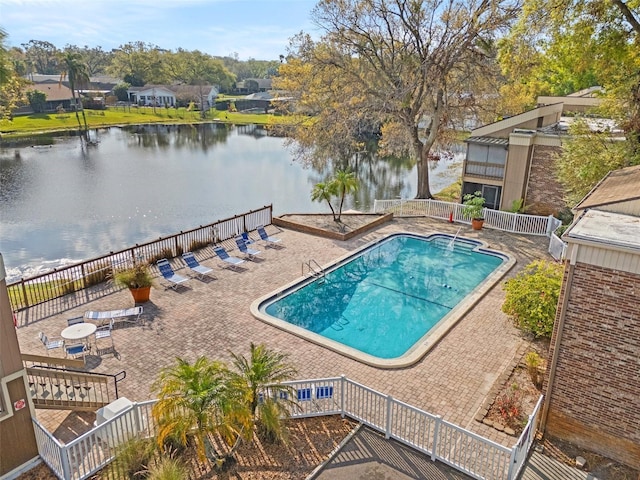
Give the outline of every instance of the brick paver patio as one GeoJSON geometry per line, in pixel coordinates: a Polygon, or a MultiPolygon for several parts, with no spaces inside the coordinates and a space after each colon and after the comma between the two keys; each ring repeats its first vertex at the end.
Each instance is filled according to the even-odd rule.
{"type": "MultiPolygon", "coordinates": [[[[287,352],[299,371],[299,379],[343,375],[364,384],[507,446],[513,446],[515,439],[475,421],[474,417],[495,381],[511,362],[523,339],[500,309],[504,296],[500,282],[421,360],[409,368],[389,370],[368,366],[268,325],[254,318],[249,311],[250,304],[258,297],[300,277],[302,263],[312,258],[322,266],[374,239],[399,231],[422,233],[444,232],[455,233],[461,225],[423,218],[396,218],[392,222],[347,242],[334,241],[288,230],[279,231],[272,226],[266,229],[281,238],[282,249],[258,247],[262,252],[257,262],[245,262],[241,273],[223,269],[210,248],[197,254],[202,264],[215,267],[215,280],[205,282],[194,278],[176,291],[153,288],[150,302],[144,305],[144,324],[114,329],[113,335],[118,355],[87,356],[87,370],[110,374],[126,369],[127,377],[119,386],[121,395],[137,402],[155,397],[150,387],[160,369],[171,364],[177,356],[192,360],[201,355],[228,361],[230,352],[247,353],[250,342],[264,343],[270,348],[287,352]]],[[[44,355],[44,350],[37,337],[39,331],[56,336],[66,325],[66,318],[82,315],[85,310],[119,309],[134,305],[129,291],[119,290],[101,296],[84,292],[19,313],[18,335],[22,352],[44,355]]],[[[464,225],[459,235],[484,240],[491,248],[512,254],[518,261],[507,277],[512,276],[527,263],[538,258],[548,258],[546,237],[514,235],[487,229],[477,232],[464,225]]],[[[55,413],[39,410],[38,415],[53,431],[68,416],[68,412],[55,413]]],[[[172,263],[180,275],[191,275],[177,259],[172,263]]],[[[224,245],[229,249],[235,246],[230,243],[224,245]]]]}

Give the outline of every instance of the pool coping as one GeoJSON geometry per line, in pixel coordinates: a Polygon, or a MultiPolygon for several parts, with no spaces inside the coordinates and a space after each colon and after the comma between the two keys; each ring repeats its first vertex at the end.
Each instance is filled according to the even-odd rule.
{"type": "Polygon", "coordinates": [[[410,235],[415,237],[428,238],[438,235],[465,241],[479,245],[473,250],[500,256],[506,260],[498,267],[448,313],[443,317],[402,355],[391,359],[383,359],[366,353],[262,312],[259,307],[265,302],[286,295],[292,290],[301,288],[317,279],[312,276],[301,276],[279,288],[254,300],[250,306],[250,311],[253,316],[261,321],[323,347],[360,362],[374,367],[386,369],[396,369],[408,367],[418,362],[478,303],[485,294],[495,286],[516,263],[515,258],[510,254],[490,249],[487,243],[479,239],[473,239],[436,231],[426,235],[410,232],[397,232],[370,242],[322,266],[323,270],[334,269],[349,259],[358,255],[364,250],[393,237],[410,235]]]}

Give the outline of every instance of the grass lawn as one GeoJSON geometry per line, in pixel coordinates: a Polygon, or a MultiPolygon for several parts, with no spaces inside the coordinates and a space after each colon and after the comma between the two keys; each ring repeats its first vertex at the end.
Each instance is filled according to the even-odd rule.
{"type": "MultiPolygon", "coordinates": [[[[184,108],[158,108],[154,109],[150,107],[113,107],[106,110],[85,110],[86,120],[90,128],[96,128],[117,125],[155,123],[195,123],[213,121],[220,121],[225,123],[270,125],[285,124],[290,120],[286,117],[269,114],[246,114],[238,112],[230,112],[214,110],[210,110],[205,119],[201,119],[199,111],[188,111],[184,108]]],[[[69,112],[62,114],[35,114],[24,116],[17,116],[11,121],[6,120],[0,121],[0,133],[4,139],[17,138],[43,133],[78,129],[78,123],[74,112],[69,112]]]]}

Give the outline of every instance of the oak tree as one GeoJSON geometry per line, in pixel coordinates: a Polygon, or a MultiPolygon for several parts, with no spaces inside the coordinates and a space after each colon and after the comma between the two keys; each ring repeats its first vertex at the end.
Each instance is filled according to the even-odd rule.
{"type": "Polygon", "coordinates": [[[435,142],[442,136],[457,114],[463,110],[468,113],[477,100],[484,101],[489,97],[475,90],[476,84],[491,85],[491,82],[476,82],[480,78],[494,73],[488,66],[487,58],[494,38],[516,15],[518,2],[495,0],[321,0],[312,12],[312,18],[324,33],[320,40],[313,42],[308,35],[300,34],[292,40],[287,61],[280,68],[275,87],[287,91],[293,98],[297,112],[310,115],[298,122],[290,132],[302,147],[295,155],[302,157],[311,149],[329,156],[339,154],[345,155],[359,150],[364,134],[380,133],[382,153],[403,155],[410,154],[416,160],[418,173],[417,198],[431,198],[428,162],[435,142]]]}

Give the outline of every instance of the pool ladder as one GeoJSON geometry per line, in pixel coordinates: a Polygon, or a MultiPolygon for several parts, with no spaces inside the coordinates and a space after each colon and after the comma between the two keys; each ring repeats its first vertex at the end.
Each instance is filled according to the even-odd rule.
{"type": "Polygon", "coordinates": [[[311,259],[306,262],[302,262],[302,276],[305,276],[305,266],[306,268],[306,273],[316,278],[321,279],[324,281],[325,277],[325,271],[315,260],[311,259]]]}

